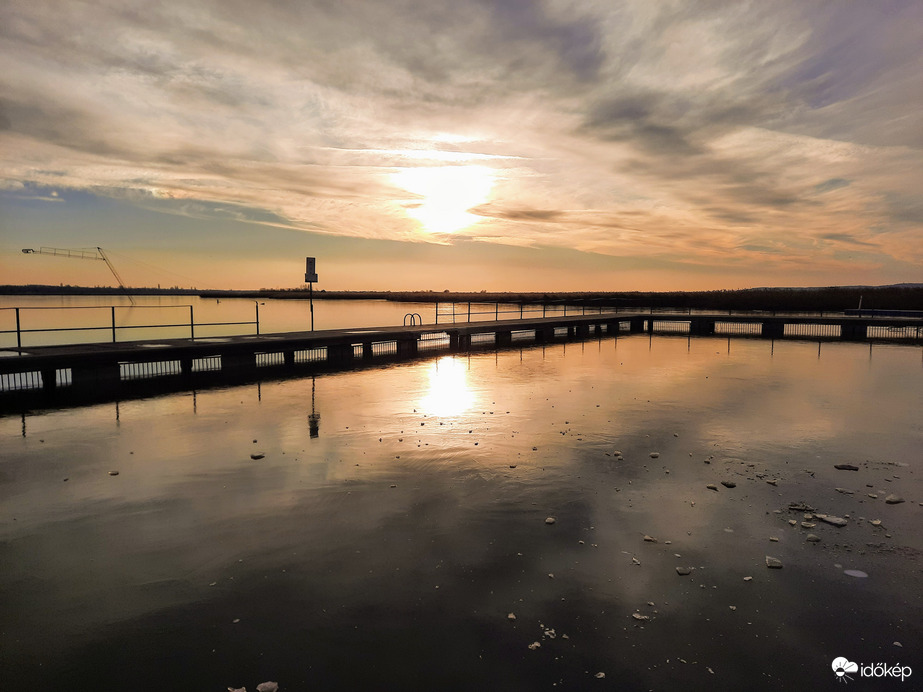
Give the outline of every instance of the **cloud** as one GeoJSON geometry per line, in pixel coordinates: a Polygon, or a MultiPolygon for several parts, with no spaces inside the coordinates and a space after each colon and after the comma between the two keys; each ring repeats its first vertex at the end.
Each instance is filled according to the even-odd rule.
{"type": "Polygon", "coordinates": [[[364,0],[137,2],[63,3],[11,0],[0,11],[0,145],[4,153],[3,182],[85,190],[101,196],[132,197],[140,207],[355,237],[458,244],[463,239],[532,247],[565,247],[622,258],[646,257],[695,266],[727,262],[767,269],[785,262],[839,268],[844,253],[865,252],[861,261],[898,262],[907,247],[923,240],[923,222],[917,190],[923,185],[923,110],[916,84],[923,62],[914,28],[923,20],[923,7],[911,1],[862,4],[588,1],[577,6],[564,0],[486,0],[378,3],[364,0]],[[408,211],[414,203],[392,180],[399,169],[473,164],[490,167],[496,180],[487,201],[473,210],[478,223],[451,236],[427,235],[408,211]]]}

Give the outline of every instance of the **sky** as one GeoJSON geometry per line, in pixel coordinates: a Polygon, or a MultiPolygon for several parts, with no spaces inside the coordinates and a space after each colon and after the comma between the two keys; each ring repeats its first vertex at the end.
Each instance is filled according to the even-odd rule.
{"type": "Polygon", "coordinates": [[[923,281],[923,2],[586,0],[67,0],[4,0],[0,13],[0,283],[112,285],[104,263],[23,253],[22,247],[104,248],[127,285],[214,288],[291,288],[303,285],[305,256],[317,257],[318,290],[628,291],[879,284],[923,281]]]}

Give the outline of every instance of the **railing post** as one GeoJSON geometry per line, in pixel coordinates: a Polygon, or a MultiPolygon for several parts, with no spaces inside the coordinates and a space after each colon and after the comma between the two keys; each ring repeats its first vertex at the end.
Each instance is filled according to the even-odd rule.
{"type": "Polygon", "coordinates": [[[193,306],[191,305],[189,306],[190,316],[190,338],[194,340],[195,336],[194,327],[194,317],[193,306]]]}
{"type": "Polygon", "coordinates": [[[255,301],[256,321],[256,336],[260,336],[259,310],[259,301],[255,301]]]}
{"type": "Polygon", "coordinates": [[[546,305],[543,301],[542,309],[543,307],[543,318],[547,317],[546,316],[546,305]]]}
{"type": "Polygon", "coordinates": [[[116,341],[116,331],[115,310],[115,306],[110,306],[111,314],[111,322],[112,342],[115,343],[116,341]]]}
{"type": "Polygon", "coordinates": [[[439,311],[439,302],[437,301],[435,305],[435,324],[438,325],[439,311]]]}
{"type": "Polygon", "coordinates": [[[467,321],[470,322],[471,320],[471,303],[469,300],[468,305],[468,310],[467,321]]]}
{"type": "Polygon", "coordinates": [[[523,303],[520,303],[520,319],[523,319],[523,303]]]}
{"type": "Polygon", "coordinates": [[[499,302],[495,302],[495,321],[499,321],[499,302]]]}
{"type": "Polygon", "coordinates": [[[20,308],[16,306],[15,311],[16,324],[17,342],[17,349],[21,350],[21,338],[20,315],[20,308]]]}

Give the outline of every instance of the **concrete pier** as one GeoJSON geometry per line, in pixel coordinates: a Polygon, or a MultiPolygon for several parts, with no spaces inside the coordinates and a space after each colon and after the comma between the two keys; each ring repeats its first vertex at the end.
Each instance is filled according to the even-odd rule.
{"type": "Polygon", "coordinates": [[[203,340],[181,339],[19,348],[0,359],[0,396],[9,397],[26,390],[54,393],[57,389],[86,390],[97,388],[118,388],[125,381],[175,376],[192,382],[203,371],[246,375],[267,367],[291,369],[306,363],[323,363],[327,368],[354,367],[355,361],[366,362],[382,358],[416,358],[423,342],[428,342],[426,353],[442,347],[451,352],[466,352],[479,342],[500,348],[512,346],[514,332],[523,335],[534,334],[533,343],[552,343],[565,330],[569,338],[586,339],[592,334],[683,332],[698,336],[725,335],[779,339],[790,333],[793,338],[809,338],[813,332],[820,338],[868,340],[875,336],[923,343],[923,317],[875,317],[844,315],[813,316],[750,314],[734,315],[666,313],[603,313],[599,314],[445,324],[302,332],[203,340]],[[479,334],[489,338],[472,339],[479,334]]]}

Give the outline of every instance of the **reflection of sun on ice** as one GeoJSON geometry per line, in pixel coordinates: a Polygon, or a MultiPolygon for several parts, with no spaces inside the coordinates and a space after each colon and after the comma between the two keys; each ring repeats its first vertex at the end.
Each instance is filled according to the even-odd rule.
{"type": "Polygon", "coordinates": [[[445,357],[440,359],[431,366],[429,373],[429,391],[420,403],[421,408],[428,414],[446,416],[461,414],[473,404],[474,394],[468,386],[466,379],[466,369],[462,363],[451,357],[445,357]]]}
{"type": "Polygon", "coordinates": [[[421,223],[424,230],[430,233],[450,233],[476,223],[480,217],[467,211],[485,202],[494,183],[494,173],[492,169],[482,166],[442,166],[404,169],[392,175],[392,181],[401,187],[421,197],[418,205],[407,207],[406,212],[421,223]]]}

